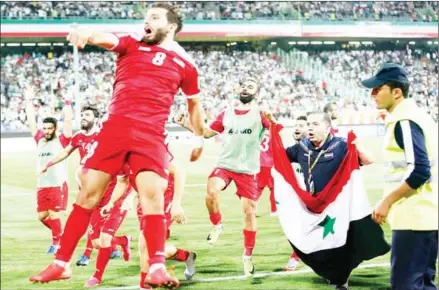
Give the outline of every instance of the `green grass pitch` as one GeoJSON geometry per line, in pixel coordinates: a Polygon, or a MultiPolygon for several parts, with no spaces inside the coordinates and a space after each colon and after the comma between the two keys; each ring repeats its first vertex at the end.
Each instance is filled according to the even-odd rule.
{"type": "MultiPolygon", "coordinates": [[[[204,201],[207,177],[214,165],[219,145],[208,142],[200,162],[188,163],[190,151],[180,144],[173,144],[172,149],[177,160],[187,171],[187,185],[182,203],[188,220],[188,225],[173,225],[170,242],[182,248],[196,250],[198,254],[196,279],[205,280],[181,285],[181,289],[330,289],[321,278],[310,272],[308,267],[302,265],[297,272],[290,275],[276,275],[282,272],[282,267],[288,260],[291,249],[281,229],[277,218],[269,216],[269,201],[268,190],[263,194],[258,209],[258,230],[254,258],[256,273],[266,273],[270,275],[248,279],[233,279],[229,277],[242,275],[242,260],[243,243],[242,230],[243,220],[239,200],[234,193],[235,187],[231,187],[221,194],[221,207],[224,223],[224,231],[217,244],[211,246],[205,241],[211,227],[204,201]],[[206,280],[223,277],[222,281],[206,280]]],[[[44,253],[51,242],[49,231],[37,221],[35,192],[36,156],[35,152],[21,152],[1,154],[1,289],[82,289],[85,282],[93,273],[95,259],[97,252],[93,251],[91,264],[86,267],[76,267],[74,263],[84,249],[84,238],[80,243],[73,257],[73,277],[69,281],[55,282],[48,284],[31,284],[27,281],[29,276],[38,272],[54,258],[44,253]]],[[[138,222],[134,211],[131,211],[118,233],[133,235],[133,259],[127,263],[120,259],[110,261],[101,288],[116,288],[129,286],[128,289],[136,289],[139,281],[139,266],[137,250],[138,222]]],[[[382,266],[354,270],[350,280],[351,289],[389,289],[389,254],[367,262],[362,265],[378,264],[382,266]]],[[[377,158],[378,163],[362,169],[372,205],[381,197],[382,178],[382,169],[380,151],[381,140],[377,138],[368,138],[362,142],[377,158]]],[[[69,168],[70,210],[76,196],[77,187],[72,175],[78,164],[77,153],[68,160],[69,168]]],[[[184,264],[168,262],[169,266],[175,264],[175,274],[179,279],[183,279],[184,264]]],[[[386,239],[390,241],[389,227],[385,224],[386,239]]],[[[61,213],[63,225],[68,213],[61,213]]]]}

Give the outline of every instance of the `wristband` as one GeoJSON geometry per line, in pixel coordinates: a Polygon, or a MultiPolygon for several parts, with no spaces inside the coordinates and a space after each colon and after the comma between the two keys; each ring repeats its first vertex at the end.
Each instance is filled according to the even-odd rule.
{"type": "Polygon", "coordinates": [[[66,100],[65,103],[66,106],[70,106],[72,103],[72,101],[70,100],[66,100]]]}
{"type": "Polygon", "coordinates": [[[52,161],[49,161],[46,166],[48,168],[54,165],[52,161]]]}
{"type": "Polygon", "coordinates": [[[197,148],[202,148],[204,144],[204,136],[195,136],[195,135],[191,138],[193,139],[194,147],[197,148]]]}

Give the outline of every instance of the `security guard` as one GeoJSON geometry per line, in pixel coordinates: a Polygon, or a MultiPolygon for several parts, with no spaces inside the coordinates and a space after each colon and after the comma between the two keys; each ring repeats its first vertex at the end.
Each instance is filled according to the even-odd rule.
{"type": "Polygon", "coordinates": [[[403,290],[428,289],[436,289],[434,282],[436,270],[435,266],[438,252],[438,192],[437,183],[438,171],[437,167],[438,147],[438,139],[437,126],[429,115],[417,106],[414,100],[408,97],[410,83],[407,77],[407,71],[399,65],[387,63],[382,65],[376,75],[361,82],[365,87],[372,89],[372,94],[378,109],[386,109],[389,114],[385,120],[387,130],[384,141],[385,156],[387,165],[385,179],[384,197],[376,206],[373,213],[373,218],[377,223],[381,224],[388,220],[392,230],[391,279],[392,289],[403,290]]]}

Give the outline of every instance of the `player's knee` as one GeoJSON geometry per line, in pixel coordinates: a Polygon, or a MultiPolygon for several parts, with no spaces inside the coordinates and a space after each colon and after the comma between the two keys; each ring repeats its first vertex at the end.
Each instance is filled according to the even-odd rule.
{"type": "Polygon", "coordinates": [[[103,248],[106,248],[111,246],[111,244],[113,237],[112,235],[105,233],[101,233],[100,235],[99,242],[99,246],[103,248]]]}
{"type": "Polygon", "coordinates": [[[244,201],[244,207],[243,205],[244,214],[247,216],[252,217],[256,215],[257,208],[257,204],[255,201],[249,200],[248,199],[244,201]]]}
{"type": "Polygon", "coordinates": [[[92,239],[92,244],[95,249],[99,249],[100,247],[100,239],[94,239],[93,241],[92,239]]]}
{"type": "Polygon", "coordinates": [[[38,212],[38,218],[40,221],[44,221],[47,217],[48,219],[49,213],[48,211],[44,211],[42,212],[38,212]]]}
{"type": "Polygon", "coordinates": [[[50,219],[57,219],[58,217],[58,213],[54,211],[49,210],[48,213],[47,217],[50,219]]]}
{"type": "Polygon", "coordinates": [[[208,186],[207,189],[207,194],[206,198],[208,199],[212,199],[213,200],[217,199],[219,192],[214,186],[208,186]]]}

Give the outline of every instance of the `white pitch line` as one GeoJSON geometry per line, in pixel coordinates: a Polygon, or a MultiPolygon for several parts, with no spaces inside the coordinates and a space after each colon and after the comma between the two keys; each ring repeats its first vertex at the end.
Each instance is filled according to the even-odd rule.
{"type": "MultiPolygon", "coordinates": [[[[36,194],[36,192],[32,192],[30,191],[28,192],[20,192],[12,194],[1,194],[0,196],[3,197],[10,197],[21,196],[25,196],[29,195],[36,194]]],[[[205,186],[208,184],[204,183],[199,183],[201,184],[188,184],[184,186],[186,187],[198,187],[205,186]]],[[[72,194],[79,192],[77,191],[69,191],[69,193],[74,193],[72,194]]]]}
{"type": "MultiPolygon", "coordinates": [[[[190,280],[192,281],[181,281],[181,284],[188,284],[203,283],[216,282],[223,281],[253,279],[243,275],[237,276],[230,276],[209,278],[190,280]]],[[[286,276],[313,273],[312,269],[306,269],[302,270],[285,272],[271,272],[256,274],[252,278],[260,278],[272,276],[286,276]]],[[[378,264],[371,264],[361,265],[355,269],[379,268],[382,267],[390,267],[390,263],[380,263],[378,264]]],[[[99,288],[99,290],[119,290],[138,289],[138,285],[134,286],[125,286],[109,288],[99,288]]]]}

